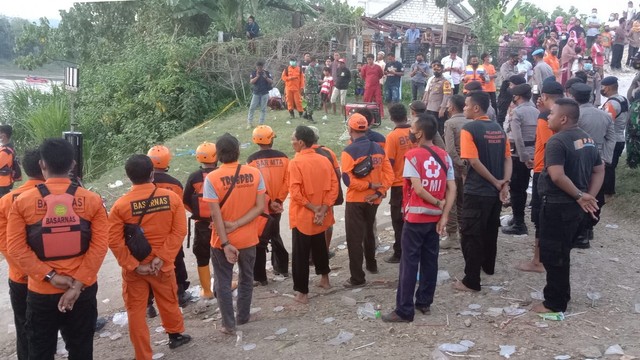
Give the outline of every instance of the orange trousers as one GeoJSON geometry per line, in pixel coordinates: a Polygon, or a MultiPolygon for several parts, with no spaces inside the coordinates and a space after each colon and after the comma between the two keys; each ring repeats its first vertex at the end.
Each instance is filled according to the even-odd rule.
{"type": "Polygon", "coordinates": [[[156,276],[150,275],[142,276],[133,271],[123,270],[123,296],[128,316],[130,339],[134,347],[136,360],[151,360],[153,355],[150,340],[149,328],[146,321],[146,312],[149,293],[149,287],[153,290],[161,319],[162,325],[167,333],[184,333],[184,319],[179,307],[175,275],[175,271],[163,272],[156,276]]]}
{"type": "Polygon", "coordinates": [[[294,109],[294,105],[295,105],[295,109],[299,112],[303,112],[304,110],[302,105],[302,101],[299,89],[292,90],[286,89],[286,95],[287,107],[289,111],[294,109]]]}

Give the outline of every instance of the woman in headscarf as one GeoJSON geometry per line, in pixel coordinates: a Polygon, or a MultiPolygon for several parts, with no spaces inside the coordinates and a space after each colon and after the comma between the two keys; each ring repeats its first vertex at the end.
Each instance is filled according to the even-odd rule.
{"type": "Polygon", "coordinates": [[[575,37],[575,33],[571,32],[572,37],[570,37],[566,45],[563,50],[560,61],[561,69],[561,84],[564,86],[566,82],[571,76],[571,69],[575,59],[577,58],[577,55],[575,49],[577,39],[575,37]]]}
{"type": "Polygon", "coordinates": [[[626,65],[629,66],[632,58],[637,53],[640,46],[640,21],[634,21],[630,31],[629,30],[628,39],[629,43],[628,48],[628,55],[626,65]]]}
{"type": "Polygon", "coordinates": [[[562,26],[564,25],[563,21],[563,17],[562,16],[558,16],[555,20],[555,27],[557,32],[559,33],[563,31],[562,26]]]}

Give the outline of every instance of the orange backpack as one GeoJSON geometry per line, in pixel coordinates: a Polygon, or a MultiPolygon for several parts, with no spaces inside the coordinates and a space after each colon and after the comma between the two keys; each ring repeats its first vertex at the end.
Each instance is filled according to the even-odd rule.
{"type": "Polygon", "coordinates": [[[75,196],[77,185],[71,184],[64,194],[55,195],[50,192],[44,183],[37,186],[42,198],[37,201],[38,208],[46,208],[46,213],[42,220],[34,224],[27,225],[27,241],[40,260],[45,261],[64,259],[81,256],[88,250],[91,239],[91,223],[78,216],[74,210],[75,196]]]}
{"type": "Polygon", "coordinates": [[[14,181],[14,172],[13,168],[15,155],[14,156],[14,151],[10,148],[3,145],[0,149],[0,187],[6,187],[12,185],[14,181]]]}

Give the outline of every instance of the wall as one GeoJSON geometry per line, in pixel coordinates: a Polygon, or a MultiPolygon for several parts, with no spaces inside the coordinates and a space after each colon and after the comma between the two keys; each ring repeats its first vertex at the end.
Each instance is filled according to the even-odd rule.
{"type": "MultiPolygon", "coordinates": [[[[418,24],[424,24],[443,25],[444,9],[438,8],[433,0],[411,0],[387,14],[382,19],[386,20],[408,22],[414,22],[418,24]]],[[[451,24],[462,20],[450,11],[449,10],[448,20],[451,24]]]]}

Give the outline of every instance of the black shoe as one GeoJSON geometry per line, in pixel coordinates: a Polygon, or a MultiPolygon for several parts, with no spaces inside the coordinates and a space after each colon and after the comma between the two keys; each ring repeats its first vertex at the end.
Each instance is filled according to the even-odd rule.
{"type": "Polygon", "coordinates": [[[363,282],[358,284],[357,283],[353,283],[350,279],[343,283],[343,287],[352,289],[355,288],[360,288],[366,286],[366,281],[363,282]]]}
{"type": "Polygon", "coordinates": [[[173,336],[173,335],[174,334],[170,335],[169,343],[169,347],[170,349],[174,349],[190,342],[192,338],[189,335],[185,334],[177,334],[177,336],[173,336]]]}
{"type": "Polygon", "coordinates": [[[281,275],[286,278],[288,278],[290,276],[288,272],[279,272],[274,270],[273,273],[276,276],[281,275]]]}
{"type": "Polygon", "coordinates": [[[290,117],[291,119],[295,118],[294,111],[292,110],[289,111],[290,117]]]}
{"type": "Polygon", "coordinates": [[[415,309],[419,311],[423,314],[430,314],[430,306],[419,305],[415,305],[415,309]]]}
{"type": "Polygon", "coordinates": [[[589,229],[588,231],[587,229],[587,238],[589,241],[594,239],[594,233],[593,229],[589,229]]]}
{"type": "Polygon", "coordinates": [[[299,117],[302,118],[303,116],[303,112],[299,112],[299,117]]]}
{"type": "Polygon", "coordinates": [[[332,259],[336,255],[334,251],[328,251],[328,259],[332,259]]]}
{"type": "Polygon", "coordinates": [[[179,305],[181,307],[186,307],[191,299],[192,299],[192,295],[188,292],[184,292],[178,295],[179,305]]]}
{"type": "Polygon", "coordinates": [[[584,238],[580,238],[576,240],[573,245],[573,248],[582,249],[589,249],[590,247],[590,243],[588,239],[584,238]]]}
{"type": "Polygon", "coordinates": [[[515,223],[512,225],[508,226],[501,229],[502,233],[512,235],[528,235],[528,230],[526,224],[522,223],[515,223]]]}
{"type": "Polygon", "coordinates": [[[392,263],[395,264],[400,263],[401,259],[400,256],[397,256],[394,254],[384,259],[384,261],[388,263],[392,263]]]}
{"type": "Polygon", "coordinates": [[[317,122],[313,119],[312,115],[309,115],[307,119],[308,121],[315,124],[317,122]]]}
{"type": "Polygon", "coordinates": [[[153,305],[153,304],[149,305],[148,305],[146,313],[148,319],[149,318],[154,318],[158,316],[158,315],[157,311],[153,305]]]}
{"type": "Polygon", "coordinates": [[[368,271],[372,274],[378,274],[379,272],[377,267],[370,267],[372,268],[367,267],[367,271],[368,271]]]}
{"type": "Polygon", "coordinates": [[[97,318],[95,326],[95,332],[97,332],[104,328],[108,321],[108,319],[104,317],[100,317],[98,318],[97,318]]]}
{"type": "Polygon", "coordinates": [[[309,118],[309,116],[305,111],[301,116],[302,118],[307,119],[309,118]]]}

